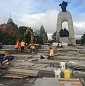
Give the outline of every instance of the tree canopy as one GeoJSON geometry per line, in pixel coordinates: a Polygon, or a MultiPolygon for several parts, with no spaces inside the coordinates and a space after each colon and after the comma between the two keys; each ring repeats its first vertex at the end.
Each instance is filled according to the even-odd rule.
{"type": "Polygon", "coordinates": [[[84,45],[85,43],[85,32],[81,37],[81,44],[84,45]]]}
{"type": "Polygon", "coordinates": [[[52,36],[53,41],[56,41],[56,32],[54,32],[52,36]]]}
{"type": "MultiPolygon", "coordinates": [[[[33,31],[30,27],[22,26],[21,26],[18,28],[16,24],[10,19],[7,23],[8,24],[1,24],[0,27],[0,42],[3,44],[8,45],[12,45],[16,43],[16,40],[20,40],[21,42],[22,39],[27,43],[29,44],[31,41],[31,37],[34,36],[33,31]],[[30,30],[27,30],[28,29],[30,30]]],[[[36,40],[37,38],[36,43],[38,43],[42,44],[43,43],[43,39],[47,40],[46,41],[49,39],[44,39],[47,37],[47,33],[45,31],[43,25],[40,29],[40,35],[38,36],[34,35],[37,36],[35,38],[36,40]]],[[[35,42],[34,41],[34,37],[33,40],[34,44],[35,42]]]]}

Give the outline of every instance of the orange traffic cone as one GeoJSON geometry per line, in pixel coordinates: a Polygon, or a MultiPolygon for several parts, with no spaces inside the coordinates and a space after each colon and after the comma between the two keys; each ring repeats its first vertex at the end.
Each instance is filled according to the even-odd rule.
{"type": "Polygon", "coordinates": [[[28,56],[24,57],[24,61],[28,61],[28,57],[26,57],[28,56]]]}

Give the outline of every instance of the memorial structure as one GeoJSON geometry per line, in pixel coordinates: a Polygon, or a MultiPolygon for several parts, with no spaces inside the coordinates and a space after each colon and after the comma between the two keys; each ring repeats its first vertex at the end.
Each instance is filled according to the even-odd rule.
{"type": "Polygon", "coordinates": [[[66,10],[66,8],[68,4],[67,2],[63,1],[62,4],[58,5],[61,6],[62,12],[61,11],[58,15],[57,22],[57,31],[56,36],[57,42],[60,42],[67,43],[72,45],[76,45],[76,43],[74,35],[74,31],[73,24],[72,17],[69,11],[66,10]],[[66,28],[62,29],[62,23],[66,21],[67,23],[68,21],[68,26],[67,30],[66,28]]]}

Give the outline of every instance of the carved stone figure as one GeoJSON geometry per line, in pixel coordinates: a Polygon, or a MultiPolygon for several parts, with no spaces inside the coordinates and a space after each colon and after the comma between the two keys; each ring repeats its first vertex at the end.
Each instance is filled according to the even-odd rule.
{"type": "Polygon", "coordinates": [[[67,11],[66,8],[68,3],[64,1],[63,0],[62,4],[59,4],[60,7],[61,5],[62,12],[66,12],[67,11]]]}

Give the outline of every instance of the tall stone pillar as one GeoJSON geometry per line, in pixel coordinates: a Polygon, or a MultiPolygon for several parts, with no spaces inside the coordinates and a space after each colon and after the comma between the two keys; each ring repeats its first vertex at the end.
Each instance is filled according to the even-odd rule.
{"type": "MultiPolygon", "coordinates": [[[[64,21],[68,22],[68,27],[69,35],[68,40],[68,44],[72,44],[75,45],[76,44],[74,34],[73,23],[72,18],[70,12],[66,11],[68,12],[61,12],[58,14],[57,23],[57,35],[56,33],[57,37],[57,41],[58,39],[59,41],[60,37],[59,33],[62,28],[62,24],[64,21]]],[[[63,41],[63,40],[62,39],[62,41],[63,41]]]]}

